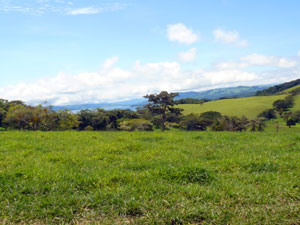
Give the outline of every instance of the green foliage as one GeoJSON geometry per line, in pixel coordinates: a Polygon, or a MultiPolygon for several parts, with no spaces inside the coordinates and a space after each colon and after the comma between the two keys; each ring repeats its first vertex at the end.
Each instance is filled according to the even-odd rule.
{"type": "Polygon", "coordinates": [[[208,99],[202,99],[188,98],[184,98],[182,99],[181,99],[174,101],[176,104],[202,104],[209,101],[208,99]]]}
{"type": "Polygon", "coordinates": [[[91,126],[89,125],[85,127],[84,130],[87,131],[94,131],[94,128],[91,126]]]}
{"type": "Polygon", "coordinates": [[[286,99],[279,99],[281,100],[276,100],[273,104],[273,106],[276,110],[280,112],[280,111],[282,112],[283,111],[287,111],[288,109],[293,107],[293,103],[292,100],[286,99]]]}
{"type": "Polygon", "coordinates": [[[264,118],[268,120],[272,119],[276,119],[277,118],[276,114],[275,109],[267,109],[262,112],[263,113],[258,114],[258,116],[256,117],[263,118],[264,118]]]}
{"type": "Polygon", "coordinates": [[[166,130],[165,129],[166,115],[168,113],[172,113],[176,115],[180,115],[182,110],[183,109],[173,107],[177,104],[174,102],[174,98],[178,96],[178,93],[169,93],[165,91],[163,91],[159,94],[152,94],[144,96],[144,97],[148,99],[149,103],[146,107],[152,114],[153,116],[158,115],[160,116],[161,126],[162,131],[166,130]]]}
{"type": "Polygon", "coordinates": [[[77,120],[77,115],[73,113],[69,110],[60,110],[58,111],[59,123],[59,129],[62,130],[67,130],[76,129],[79,125],[78,118],[77,120]]]}
{"type": "Polygon", "coordinates": [[[251,129],[249,130],[253,132],[256,131],[264,131],[264,129],[266,126],[265,122],[264,121],[260,119],[255,119],[257,120],[251,120],[248,125],[248,127],[251,129]]]}
{"type": "Polygon", "coordinates": [[[249,124],[249,120],[245,117],[240,118],[236,117],[233,117],[225,116],[221,118],[216,120],[212,127],[211,127],[213,131],[239,131],[239,132],[247,130],[247,128],[249,124]]]}
{"type": "Polygon", "coordinates": [[[181,127],[189,131],[195,130],[204,131],[205,131],[208,125],[209,125],[205,120],[201,120],[200,116],[195,114],[191,114],[186,116],[185,116],[182,122],[181,123],[181,127]]]}
{"type": "Polygon", "coordinates": [[[121,122],[120,121],[120,125],[119,129],[125,131],[153,131],[153,127],[152,123],[146,120],[140,119],[133,119],[129,120],[125,120],[121,122]]]}

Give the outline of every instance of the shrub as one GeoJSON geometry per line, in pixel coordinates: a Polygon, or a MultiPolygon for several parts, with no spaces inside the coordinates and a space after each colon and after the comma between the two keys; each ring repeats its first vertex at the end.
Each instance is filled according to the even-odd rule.
{"type": "Polygon", "coordinates": [[[204,131],[206,130],[207,126],[207,125],[206,121],[202,121],[199,116],[194,114],[189,114],[191,115],[187,115],[181,123],[181,127],[189,131],[195,130],[204,131]]]}
{"type": "Polygon", "coordinates": [[[91,126],[89,125],[85,127],[84,130],[87,131],[94,131],[94,128],[91,126]]]}
{"type": "Polygon", "coordinates": [[[258,117],[262,117],[268,120],[272,119],[276,119],[276,113],[274,109],[268,109],[264,111],[257,116],[258,117]]]}
{"type": "Polygon", "coordinates": [[[120,121],[120,125],[119,129],[125,131],[136,131],[134,130],[143,131],[153,131],[153,124],[149,121],[141,119],[133,119],[129,120],[125,120],[121,122],[120,121]]]}
{"type": "Polygon", "coordinates": [[[0,132],[3,131],[7,130],[6,129],[2,127],[0,127],[0,132]]]}

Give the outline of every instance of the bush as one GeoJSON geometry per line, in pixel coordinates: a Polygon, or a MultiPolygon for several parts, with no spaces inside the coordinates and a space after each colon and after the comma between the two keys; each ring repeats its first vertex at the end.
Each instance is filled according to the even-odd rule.
{"type": "Polygon", "coordinates": [[[94,131],[94,128],[91,126],[89,125],[85,127],[84,130],[87,131],[94,131]]]}
{"type": "Polygon", "coordinates": [[[257,116],[258,117],[262,117],[268,120],[272,119],[276,119],[276,113],[274,109],[268,109],[264,111],[257,116]]]}
{"type": "Polygon", "coordinates": [[[125,131],[136,131],[134,130],[141,131],[153,131],[153,124],[149,121],[141,119],[130,119],[132,120],[127,120],[120,122],[120,126],[119,129],[125,131]]]}
{"type": "Polygon", "coordinates": [[[189,114],[191,115],[187,115],[184,119],[182,123],[181,121],[181,127],[189,131],[196,130],[201,131],[205,131],[207,127],[207,121],[202,121],[199,116],[194,114],[189,114]]]}
{"type": "Polygon", "coordinates": [[[6,129],[2,127],[0,127],[0,132],[3,131],[7,130],[6,129]]]}

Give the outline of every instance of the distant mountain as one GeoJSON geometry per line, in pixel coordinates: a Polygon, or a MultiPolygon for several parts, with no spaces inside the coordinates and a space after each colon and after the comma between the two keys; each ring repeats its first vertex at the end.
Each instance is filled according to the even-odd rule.
{"type": "Polygon", "coordinates": [[[144,102],[146,103],[145,99],[141,98],[139,99],[135,99],[123,101],[107,103],[92,103],[86,104],[70,105],[58,106],[54,106],[53,109],[57,111],[58,110],[62,110],[66,109],[74,111],[78,111],[86,109],[91,109],[102,108],[107,110],[120,109],[130,109],[135,110],[137,106],[143,103],[144,102]]]}
{"type": "Polygon", "coordinates": [[[263,90],[257,92],[256,95],[257,96],[265,96],[277,94],[286,90],[294,87],[300,85],[300,79],[296,79],[298,80],[295,80],[281,84],[273,86],[263,90]]]}
{"type": "Polygon", "coordinates": [[[214,100],[221,98],[245,97],[247,97],[255,95],[258,91],[266,89],[266,88],[270,86],[265,85],[263,86],[242,86],[225,88],[221,88],[215,89],[199,92],[185,92],[179,93],[179,95],[178,99],[187,98],[203,99],[214,100]]]}
{"type": "MultiPolygon", "coordinates": [[[[255,95],[257,91],[264,90],[267,86],[238,86],[240,87],[221,88],[215,89],[199,92],[192,91],[188,92],[179,92],[179,96],[175,99],[191,98],[198,99],[202,99],[215,100],[223,97],[227,98],[238,97],[246,97],[255,95]]],[[[74,111],[79,111],[85,109],[91,109],[102,108],[106,110],[119,109],[129,109],[134,110],[138,107],[144,106],[147,102],[143,97],[138,99],[134,99],[125,101],[113,102],[100,103],[94,104],[93,103],[87,104],[70,105],[60,106],[54,106],[53,109],[58,110],[68,109],[74,111]]]]}

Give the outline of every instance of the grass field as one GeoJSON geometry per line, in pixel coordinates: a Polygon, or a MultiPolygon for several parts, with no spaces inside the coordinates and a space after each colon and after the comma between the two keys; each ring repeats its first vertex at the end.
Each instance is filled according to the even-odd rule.
{"type": "MultiPolygon", "coordinates": [[[[273,108],[272,107],[273,102],[279,99],[283,99],[286,95],[276,95],[272,96],[262,96],[242,98],[232,99],[228,99],[213,101],[202,104],[188,104],[178,105],[178,107],[184,109],[183,114],[198,113],[198,114],[209,111],[218,111],[224,115],[233,116],[245,116],[251,119],[256,118],[258,114],[267,109],[273,108]]],[[[300,95],[295,97],[295,106],[291,111],[300,110],[300,95]]]]}
{"type": "Polygon", "coordinates": [[[133,224],[300,224],[300,133],[298,128],[292,128],[280,133],[268,132],[256,133],[202,132],[168,131],[164,133],[158,132],[15,132],[0,132],[0,224],[19,224],[133,224]]]}
{"type": "Polygon", "coordinates": [[[296,85],[298,86],[295,86],[291,88],[285,90],[280,93],[284,94],[289,93],[294,90],[298,88],[300,88],[300,85],[296,85]]]}

